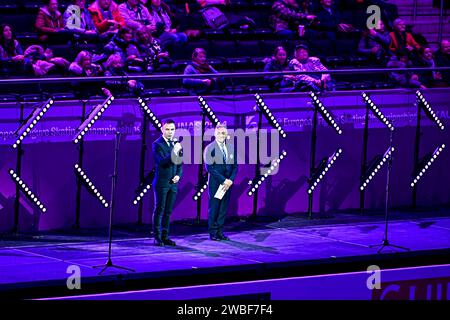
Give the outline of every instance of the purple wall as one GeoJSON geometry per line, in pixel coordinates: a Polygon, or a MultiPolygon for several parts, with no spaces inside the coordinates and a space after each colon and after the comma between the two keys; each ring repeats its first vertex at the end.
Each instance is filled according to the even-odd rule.
{"type": "MultiPolygon", "coordinates": [[[[73,144],[74,130],[80,123],[81,104],[77,101],[67,102],[56,101],[30,137],[25,139],[22,177],[47,207],[48,211],[42,215],[23,198],[20,216],[21,231],[67,228],[74,224],[76,180],[72,169],[78,158],[77,146],[73,144]]],[[[110,176],[113,168],[113,128],[120,127],[123,133],[119,159],[119,185],[117,191],[116,223],[128,223],[137,221],[137,207],[132,205],[134,190],[138,182],[140,147],[140,128],[142,115],[136,100],[116,100],[94,127],[96,132],[87,136],[85,146],[85,162],[83,166],[89,176],[106,198],[110,198],[110,176]]],[[[359,92],[333,92],[321,97],[323,102],[333,113],[343,131],[340,137],[322,121],[318,131],[317,160],[330,155],[340,146],[343,150],[343,154],[329,172],[321,186],[315,193],[314,211],[340,210],[359,207],[359,179],[365,109],[359,92]]],[[[289,135],[281,143],[281,148],[289,152],[278,173],[266,181],[260,193],[259,214],[306,212],[307,208],[306,178],[309,172],[309,165],[312,111],[307,94],[266,95],[265,101],[289,135]]],[[[415,91],[400,90],[374,91],[370,97],[395,125],[394,144],[396,149],[392,175],[392,206],[408,206],[411,202],[411,178],[416,117],[415,91]]],[[[11,131],[16,131],[19,112],[16,104],[2,104],[0,110],[0,232],[12,228],[15,187],[8,174],[8,169],[15,168],[16,152],[11,146],[14,141],[11,131]]],[[[450,153],[447,147],[419,183],[418,204],[422,206],[438,206],[450,203],[450,190],[446,186],[450,178],[447,168],[450,158],[450,153]]],[[[250,129],[255,126],[254,99],[252,95],[231,97],[208,97],[207,101],[222,121],[226,120],[230,128],[250,129]]],[[[197,134],[200,118],[196,97],[154,98],[149,105],[160,118],[173,118],[184,128],[197,134]]],[[[196,207],[192,197],[197,178],[198,165],[184,165],[184,172],[173,216],[173,220],[196,217],[196,207]]],[[[252,200],[246,194],[248,181],[254,174],[254,165],[241,165],[234,188],[229,215],[249,215],[252,209],[252,200]]],[[[109,211],[84,190],[82,198],[81,227],[107,226],[109,211]]],[[[448,130],[441,131],[427,119],[423,119],[421,156],[444,143],[450,146],[448,130]]],[[[377,153],[384,153],[388,146],[388,130],[373,118],[370,122],[368,161],[377,153]]],[[[423,92],[445,126],[449,126],[449,114],[448,89],[434,89],[423,92]]],[[[384,168],[367,189],[366,206],[372,209],[383,209],[386,172],[384,168]]],[[[153,200],[152,194],[144,199],[144,222],[150,221],[153,200]]],[[[152,128],[148,135],[150,143],[160,135],[152,128]]],[[[203,218],[207,216],[207,196],[203,196],[203,218]]],[[[148,152],[146,169],[152,168],[153,160],[148,152]]],[[[96,104],[90,101],[89,108],[96,104]]]]}

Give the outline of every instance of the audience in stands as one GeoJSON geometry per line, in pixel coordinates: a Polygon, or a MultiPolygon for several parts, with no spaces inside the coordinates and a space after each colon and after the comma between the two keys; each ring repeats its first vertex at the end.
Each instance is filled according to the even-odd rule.
{"type": "MultiPolygon", "coordinates": [[[[273,55],[269,61],[265,64],[264,72],[276,72],[289,71],[289,65],[287,57],[287,53],[283,46],[278,46],[275,50],[273,55]]],[[[275,75],[273,76],[265,76],[264,79],[270,88],[274,91],[286,92],[294,90],[294,82],[296,79],[296,77],[292,75],[285,75],[287,76],[279,75],[275,75]]]]}
{"type": "Polygon", "coordinates": [[[116,53],[110,56],[107,60],[104,65],[105,69],[105,76],[109,77],[114,76],[118,76],[123,77],[119,80],[107,80],[106,85],[110,91],[114,94],[121,93],[131,93],[136,96],[140,96],[144,88],[143,84],[135,80],[127,80],[128,76],[126,72],[124,63],[120,54],[116,53]]]}
{"type": "Polygon", "coordinates": [[[117,33],[120,27],[122,27],[125,25],[125,21],[118,8],[118,5],[112,0],[96,0],[88,9],[90,13],[95,26],[98,32],[102,35],[106,36],[110,36],[117,33]]]}
{"type": "Polygon", "coordinates": [[[1,73],[8,75],[12,73],[16,73],[23,70],[24,63],[24,59],[23,50],[19,42],[14,38],[13,33],[12,27],[8,24],[2,24],[0,27],[0,65],[1,73]]]}
{"type": "Polygon", "coordinates": [[[174,48],[184,44],[189,40],[185,33],[179,32],[178,33],[177,29],[172,27],[172,21],[171,16],[173,16],[168,5],[160,0],[150,0],[147,4],[149,12],[152,18],[152,23],[155,27],[156,31],[154,32],[154,36],[160,39],[163,49],[169,51],[174,48]]]}
{"type": "Polygon", "coordinates": [[[93,21],[86,4],[86,0],[72,0],[72,5],[68,6],[63,16],[64,25],[66,29],[72,31],[74,37],[77,42],[86,41],[94,41],[98,40],[98,32],[93,21]]]}
{"type": "Polygon", "coordinates": [[[271,25],[274,30],[276,35],[282,38],[286,39],[290,39],[294,38],[296,34],[303,37],[303,34],[299,34],[299,25],[309,25],[317,16],[307,14],[304,12],[296,0],[276,0],[271,8],[272,14],[269,19],[271,25]]]}
{"type": "MultiPolygon", "coordinates": [[[[436,71],[424,71],[418,73],[420,82],[424,84],[427,88],[438,87],[445,87],[446,85],[444,81],[440,72],[436,71]]],[[[427,47],[422,47],[420,50],[419,58],[417,62],[417,67],[433,68],[437,67],[431,48],[427,47]]]]}
{"type": "Polygon", "coordinates": [[[24,58],[26,62],[26,68],[31,69],[36,76],[42,76],[55,73],[64,74],[67,70],[70,64],[67,60],[61,57],[54,57],[52,50],[48,48],[44,50],[43,46],[37,45],[31,45],[25,50],[24,54],[24,58]]]}
{"type": "Polygon", "coordinates": [[[320,38],[335,41],[339,35],[341,36],[347,33],[354,32],[356,31],[354,27],[350,24],[345,22],[339,9],[333,5],[333,0],[320,0],[320,6],[317,8],[315,13],[317,17],[316,21],[312,24],[311,28],[307,30],[306,35],[309,39],[313,39],[320,38]]]}
{"type": "MultiPolygon", "coordinates": [[[[435,58],[435,62],[437,67],[450,67],[450,41],[446,40],[442,40],[440,44],[439,50],[435,52],[434,56],[435,58]]],[[[450,70],[446,70],[448,71],[444,71],[440,72],[442,76],[443,81],[447,83],[447,85],[450,85],[450,70]]]]}
{"type": "Polygon", "coordinates": [[[133,39],[133,34],[131,29],[127,27],[122,27],[119,31],[117,35],[104,47],[104,57],[107,58],[113,54],[119,54],[126,65],[127,69],[134,69],[137,71],[143,71],[144,61],[140,56],[140,53],[133,39]],[[130,68],[135,67],[137,68],[130,68]]]}
{"type": "Polygon", "coordinates": [[[152,24],[152,18],[147,8],[138,0],[128,0],[123,3],[119,5],[119,10],[121,14],[125,20],[125,25],[135,31],[145,28],[149,29],[150,32],[155,32],[156,28],[154,24],[152,24]]]}
{"type": "MultiPolygon", "coordinates": [[[[290,60],[289,66],[290,70],[297,71],[324,71],[328,70],[320,61],[320,59],[316,57],[309,57],[309,48],[305,45],[299,45],[295,48],[295,52],[294,59],[290,60]]],[[[332,89],[331,78],[329,74],[312,74],[308,75],[295,75],[295,88],[298,90],[307,90],[320,91],[324,89],[332,89]]]]}
{"type": "MultiPolygon", "coordinates": [[[[209,93],[214,90],[219,90],[223,89],[223,79],[216,77],[211,78],[183,78],[183,86],[189,90],[191,95],[199,95],[209,93]]],[[[192,58],[192,62],[185,68],[184,73],[186,75],[204,74],[208,74],[219,73],[207,62],[207,55],[206,51],[202,48],[197,48],[193,51],[192,58]]]]}
{"type": "Polygon", "coordinates": [[[406,27],[404,20],[399,18],[394,21],[394,29],[390,34],[391,40],[390,49],[394,54],[399,55],[408,55],[411,60],[416,58],[421,47],[415,40],[411,33],[405,31],[406,27]]]}
{"type": "Polygon", "coordinates": [[[151,74],[155,71],[168,71],[173,63],[169,57],[169,53],[162,50],[159,40],[153,38],[151,33],[148,29],[144,28],[136,32],[138,48],[140,56],[143,60],[145,64],[145,70],[147,74],[151,74]]]}
{"type": "Polygon", "coordinates": [[[44,1],[45,5],[39,9],[36,21],[35,26],[38,32],[39,40],[44,43],[47,42],[64,41],[69,39],[67,31],[64,26],[63,17],[61,13],[58,9],[58,0],[47,0],[49,1],[44,1]]]}
{"type": "Polygon", "coordinates": [[[378,64],[383,65],[387,64],[387,59],[390,54],[389,47],[391,43],[391,39],[390,35],[388,31],[386,31],[385,26],[382,20],[380,20],[375,28],[364,31],[360,40],[358,48],[358,53],[367,56],[372,60],[378,64]]]}
{"type": "MultiPolygon", "coordinates": [[[[416,88],[425,89],[426,87],[420,82],[418,74],[410,72],[400,71],[398,72],[391,72],[390,77],[391,81],[396,85],[403,87],[410,88],[416,88]]],[[[408,55],[405,53],[398,55],[393,55],[387,65],[387,68],[405,68],[412,67],[412,64],[410,60],[408,55]]]]}

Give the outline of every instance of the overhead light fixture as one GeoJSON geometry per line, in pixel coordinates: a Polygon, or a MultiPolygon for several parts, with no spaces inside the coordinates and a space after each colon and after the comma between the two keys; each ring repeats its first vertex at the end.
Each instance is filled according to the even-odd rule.
{"type": "Polygon", "coordinates": [[[9,169],[9,173],[12,179],[20,188],[20,189],[25,196],[35,205],[39,208],[42,213],[44,213],[48,210],[46,208],[39,199],[31,190],[29,187],[13,169],[9,169]]]}
{"type": "Polygon", "coordinates": [[[389,120],[374,103],[368,95],[364,92],[362,94],[364,101],[369,108],[380,121],[386,125],[386,127],[392,131],[394,130],[394,126],[392,124],[389,120]]]}
{"type": "Polygon", "coordinates": [[[317,187],[321,181],[325,176],[332,166],[336,161],[342,153],[342,149],[338,149],[328,158],[324,158],[320,163],[318,167],[312,176],[310,177],[309,182],[308,194],[312,194],[313,192],[317,187]]]}
{"type": "Polygon", "coordinates": [[[206,115],[211,123],[215,126],[219,125],[220,123],[220,122],[218,118],[215,114],[213,110],[211,109],[206,101],[203,96],[198,96],[198,101],[201,108],[204,114],[206,114],[206,115]]]}
{"type": "Polygon", "coordinates": [[[132,204],[136,205],[140,202],[142,201],[142,200],[151,188],[153,179],[154,179],[155,173],[155,169],[152,169],[144,178],[136,189],[135,192],[135,197],[132,204]]]}
{"type": "Polygon", "coordinates": [[[95,107],[91,110],[86,118],[83,122],[77,129],[77,134],[73,141],[76,144],[80,141],[89,130],[101,116],[112,103],[114,100],[114,96],[109,96],[104,102],[104,103],[99,105],[95,107]]]}
{"type": "Polygon", "coordinates": [[[40,103],[39,106],[34,108],[32,112],[14,134],[18,137],[16,141],[13,145],[13,148],[16,149],[42,118],[54,102],[55,101],[51,98],[44,103],[40,103]]]}
{"type": "Polygon", "coordinates": [[[98,199],[106,209],[109,205],[102,194],[99,191],[93,183],[88,177],[86,173],[83,170],[78,164],[75,164],[74,169],[75,167],[75,173],[82,181],[88,192],[98,199]]]}
{"type": "Polygon", "coordinates": [[[432,121],[442,130],[446,129],[445,128],[442,122],[438,117],[435,112],[431,107],[428,102],[420,91],[416,92],[417,103],[421,106],[425,113],[431,121],[432,121]]]}
{"type": "Polygon", "coordinates": [[[263,182],[267,179],[269,175],[273,175],[272,174],[280,164],[282,160],[286,157],[287,153],[286,151],[283,151],[278,158],[274,161],[272,163],[265,173],[264,174],[260,174],[255,180],[256,181],[249,181],[250,189],[247,194],[249,195],[247,196],[252,196],[261,186],[263,182]]]}
{"type": "Polygon", "coordinates": [[[414,177],[412,182],[411,183],[411,187],[414,187],[419,181],[437,158],[442,152],[446,146],[443,143],[441,146],[436,148],[433,153],[430,153],[425,156],[424,157],[420,163],[418,169],[415,173],[415,177],[414,177]]]}
{"type": "Polygon", "coordinates": [[[315,107],[321,115],[322,117],[328,125],[332,128],[340,135],[343,133],[341,129],[337,123],[334,119],[332,114],[325,107],[314,92],[311,92],[310,95],[313,103],[315,107]]]}
{"type": "Polygon", "coordinates": [[[255,96],[257,106],[269,123],[274,129],[278,130],[279,134],[284,138],[286,138],[287,134],[286,133],[281,126],[274,115],[264,101],[260,94],[256,93],[255,96]]]}
{"type": "Polygon", "coordinates": [[[159,130],[162,128],[162,124],[158,119],[157,117],[153,112],[148,106],[146,101],[144,99],[140,98],[138,98],[138,101],[140,106],[144,113],[151,122],[155,128],[155,129],[159,130]]]}
{"type": "Polygon", "coordinates": [[[384,164],[388,162],[391,157],[393,152],[395,151],[394,147],[392,147],[387,149],[383,156],[379,155],[374,158],[371,162],[366,173],[362,178],[361,181],[360,190],[363,191],[368,185],[372,180],[376,174],[380,171],[384,164]]]}

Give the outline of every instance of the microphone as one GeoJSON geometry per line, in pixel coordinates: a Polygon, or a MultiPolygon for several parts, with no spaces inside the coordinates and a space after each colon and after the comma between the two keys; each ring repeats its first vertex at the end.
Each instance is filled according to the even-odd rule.
{"type": "Polygon", "coordinates": [[[178,155],[179,157],[183,157],[183,150],[182,146],[180,142],[177,138],[173,138],[173,140],[172,140],[175,147],[176,144],[180,144],[181,148],[178,155]]]}

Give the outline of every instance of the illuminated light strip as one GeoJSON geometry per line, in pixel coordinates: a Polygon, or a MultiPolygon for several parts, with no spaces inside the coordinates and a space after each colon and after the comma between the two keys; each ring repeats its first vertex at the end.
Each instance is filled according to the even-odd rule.
{"type": "Polygon", "coordinates": [[[139,104],[143,111],[148,117],[152,122],[156,128],[161,128],[162,126],[162,124],[148,106],[146,102],[146,101],[141,98],[138,98],[138,100],[139,104]]]}
{"type": "Polygon", "coordinates": [[[326,166],[314,182],[311,182],[310,186],[307,192],[309,193],[307,194],[311,194],[318,185],[319,183],[323,178],[337,159],[342,153],[342,149],[339,149],[329,158],[326,166]]]}
{"type": "Polygon", "coordinates": [[[392,124],[387,118],[381,111],[373,102],[367,94],[363,92],[362,95],[363,98],[366,104],[370,107],[377,118],[382,122],[392,131],[394,130],[394,126],[392,124]]]}
{"type": "Polygon", "coordinates": [[[421,170],[414,179],[411,184],[411,187],[414,187],[419,181],[425,173],[430,167],[431,165],[436,159],[446,146],[444,145],[446,144],[442,144],[440,147],[436,148],[432,155],[430,159],[427,163],[421,170]]]}
{"type": "Polygon", "coordinates": [[[431,120],[434,121],[441,130],[444,130],[445,128],[443,124],[429,104],[425,98],[420,91],[417,91],[416,94],[418,101],[418,103],[423,103],[421,104],[425,107],[425,111],[428,111],[429,115],[430,118],[431,116],[431,120]]]}
{"type": "Polygon", "coordinates": [[[77,174],[78,175],[84,180],[87,186],[90,190],[97,198],[102,204],[106,209],[108,207],[108,203],[107,202],[102,195],[95,186],[92,182],[87,176],[86,174],[78,164],[75,164],[75,170],[77,174]]]}
{"type": "Polygon", "coordinates": [[[151,185],[150,184],[146,185],[143,189],[134,200],[133,203],[135,205],[136,205],[143,199],[147,192],[151,189],[151,185]]]}
{"type": "Polygon", "coordinates": [[[207,181],[202,187],[201,189],[197,191],[195,195],[193,196],[193,200],[196,201],[199,199],[208,186],[209,185],[209,181],[207,181]]]}
{"type": "Polygon", "coordinates": [[[32,118],[33,119],[31,123],[26,127],[20,135],[19,137],[13,145],[13,147],[15,150],[18,146],[25,138],[31,131],[37,123],[43,116],[54,102],[53,99],[49,99],[46,103],[45,107],[39,112],[36,117],[32,118]]]}
{"type": "Polygon", "coordinates": [[[23,193],[44,213],[47,211],[46,207],[43,205],[39,199],[31,190],[25,183],[17,174],[13,169],[9,169],[9,173],[11,177],[15,182],[15,183],[19,185],[23,193]]]}
{"type": "Polygon", "coordinates": [[[251,190],[248,192],[248,196],[252,196],[257,190],[268,176],[274,171],[277,166],[279,166],[280,162],[286,157],[287,153],[286,151],[283,151],[281,155],[280,155],[278,159],[276,159],[271,166],[264,175],[261,175],[258,181],[253,185],[252,184],[252,181],[249,181],[249,184],[253,186],[251,186],[251,190]]]}
{"type": "Polygon", "coordinates": [[[114,100],[114,96],[110,96],[105,102],[102,106],[97,112],[97,113],[84,127],[74,140],[74,143],[77,144],[84,136],[88,131],[95,123],[111,104],[114,100]]]}
{"type": "Polygon", "coordinates": [[[214,126],[216,126],[220,124],[220,122],[219,120],[212,109],[209,106],[206,101],[202,96],[198,96],[198,99],[200,106],[205,112],[208,116],[208,119],[209,117],[212,123],[213,121],[214,126]]]}
{"type": "Polygon", "coordinates": [[[318,107],[319,112],[322,116],[335,131],[340,135],[343,133],[341,129],[333,118],[330,112],[327,110],[314,92],[311,92],[310,95],[312,99],[314,104],[318,107]]]}
{"type": "Polygon", "coordinates": [[[258,106],[264,113],[268,121],[270,121],[273,127],[275,127],[283,138],[286,138],[287,136],[286,132],[284,131],[279,123],[268,107],[263,100],[261,96],[257,93],[256,92],[255,97],[258,106]]]}
{"type": "Polygon", "coordinates": [[[388,161],[395,149],[392,147],[386,151],[384,155],[380,161],[374,169],[370,174],[365,180],[360,187],[361,192],[362,191],[366,188],[373,178],[378,172],[384,164],[388,162],[388,161]]]}

